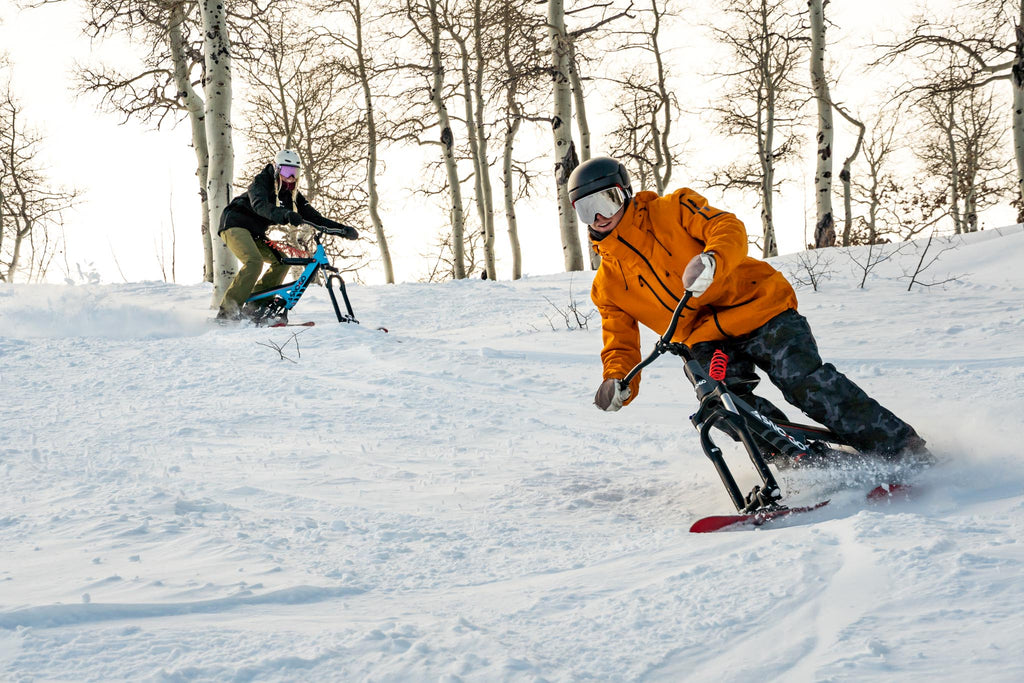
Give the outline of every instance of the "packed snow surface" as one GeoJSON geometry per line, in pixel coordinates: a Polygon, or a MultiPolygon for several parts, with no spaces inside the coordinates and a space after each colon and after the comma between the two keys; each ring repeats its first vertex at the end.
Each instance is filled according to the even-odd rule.
{"type": "MultiPolygon", "coordinates": [[[[591,272],[521,279],[349,288],[360,325],[336,323],[324,289],[310,289],[291,317],[317,321],[314,328],[221,328],[208,324],[210,288],[159,283],[63,286],[0,286],[0,501],[0,680],[684,681],[1024,680],[1024,469],[1024,235],[1018,227],[930,245],[923,286],[906,287],[926,242],[914,242],[873,269],[860,289],[867,249],[821,251],[826,280],[797,290],[824,357],[918,429],[941,461],[919,477],[911,501],[870,506],[863,495],[875,482],[856,475],[786,470],[779,479],[791,504],[833,501],[823,509],[767,528],[700,535],[687,533],[693,520],[734,511],[687,418],[697,406],[677,358],[665,357],[645,371],[641,395],[620,413],[602,414],[591,403],[600,378],[600,322],[588,299],[591,272]],[[569,330],[562,315],[575,303],[586,328],[569,330]]],[[[734,451],[729,458],[745,489],[754,483],[749,463],[734,451]]],[[[802,279],[799,255],[772,261],[794,279],[802,279]]]]}

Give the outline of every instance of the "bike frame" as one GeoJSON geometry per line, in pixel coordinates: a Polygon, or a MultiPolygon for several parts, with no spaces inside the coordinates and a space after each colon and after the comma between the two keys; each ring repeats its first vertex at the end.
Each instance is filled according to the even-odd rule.
{"type": "Polygon", "coordinates": [[[695,390],[701,407],[689,418],[698,431],[702,450],[712,462],[738,512],[744,513],[784,509],[781,490],[765,458],[781,457],[797,460],[825,444],[848,445],[831,431],[820,427],[773,421],[732,393],[724,381],[712,378],[685,344],[671,341],[686,305],[692,297],[692,292],[687,291],[674,310],[668,328],[655,345],[655,349],[620,381],[620,387],[625,387],[641,370],[663,354],[668,353],[682,357],[684,361],[684,371],[695,390]],[[744,497],[719,448],[711,437],[711,430],[716,427],[743,445],[761,481],[744,497]]]}
{"type": "Polygon", "coordinates": [[[313,235],[316,247],[312,257],[287,257],[279,255],[280,262],[287,265],[304,266],[302,273],[295,281],[251,295],[245,302],[274,302],[286,311],[291,310],[297,303],[318,272],[322,270],[329,274],[325,276],[325,285],[329,293],[338,322],[348,322],[357,323],[344,283],[337,268],[331,265],[319,236],[323,230],[318,226],[307,221],[305,223],[314,228],[313,235]],[[347,312],[343,314],[339,305],[332,284],[333,280],[337,282],[347,312]]]}

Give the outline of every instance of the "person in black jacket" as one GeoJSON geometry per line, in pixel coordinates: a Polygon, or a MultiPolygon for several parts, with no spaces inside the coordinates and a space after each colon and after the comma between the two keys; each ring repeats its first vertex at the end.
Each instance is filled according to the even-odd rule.
{"type": "Polygon", "coordinates": [[[297,187],[298,175],[301,165],[300,157],[292,150],[283,150],[254,179],[246,192],[234,198],[222,213],[218,234],[241,263],[240,269],[225,293],[216,316],[218,320],[239,320],[245,317],[258,321],[263,321],[265,311],[255,308],[243,308],[244,303],[254,291],[261,291],[280,286],[287,274],[290,266],[281,263],[278,254],[266,242],[266,232],[271,225],[285,225],[300,226],[304,221],[338,230],[346,239],[357,239],[359,233],[355,229],[325,218],[309,204],[297,187]],[[260,277],[265,262],[271,267],[260,277]]]}

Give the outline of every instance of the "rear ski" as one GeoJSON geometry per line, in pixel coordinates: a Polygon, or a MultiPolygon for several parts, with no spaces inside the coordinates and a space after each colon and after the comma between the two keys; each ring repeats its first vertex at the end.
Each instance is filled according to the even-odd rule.
{"type": "Polygon", "coordinates": [[[867,494],[867,499],[871,502],[877,503],[902,501],[910,499],[913,488],[911,485],[900,483],[890,483],[877,486],[867,494]]]}

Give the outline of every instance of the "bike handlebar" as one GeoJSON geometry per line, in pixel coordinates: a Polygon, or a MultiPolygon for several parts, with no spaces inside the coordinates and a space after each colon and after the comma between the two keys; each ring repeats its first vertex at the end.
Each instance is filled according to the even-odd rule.
{"type": "Polygon", "coordinates": [[[634,377],[644,368],[666,352],[676,330],[683,311],[693,295],[691,291],[687,290],[679,301],[673,312],[669,325],[665,332],[659,339],[651,353],[627,373],[626,377],[619,381],[620,387],[628,386],[634,377]]]}
{"type": "MultiPolygon", "coordinates": [[[[303,224],[312,227],[316,230],[325,234],[334,235],[339,234],[334,231],[335,229],[320,225],[307,220],[303,218],[303,224]]],[[[355,230],[356,229],[344,224],[341,224],[342,226],[351,230],[355,230]]]]}
{"type": "Polygon", "coordinates": [[[312,222],[303,218],[302,225],[308,226],[314,228],[313,238],[316,243],[320,245],[320,239],[317,233],[321,233],[327,235],[344,237],[347,239],[358,239],[351,235],[358,235],[358,231],[354,228],[345,224],[341,224],[341,229],[323,226],[312,222]],[[346,232],[341,232],[342,229],[350,231],[347,235],[346,232]]]}

